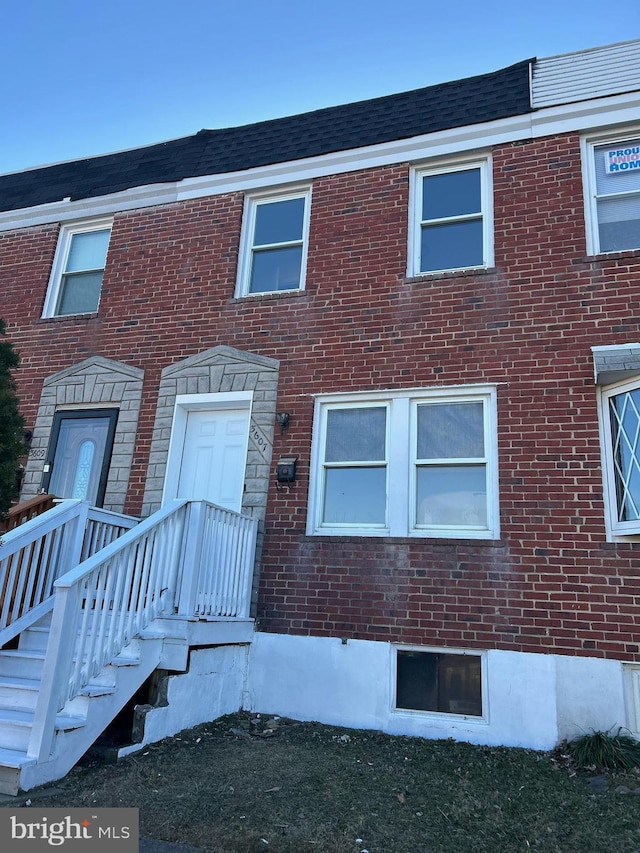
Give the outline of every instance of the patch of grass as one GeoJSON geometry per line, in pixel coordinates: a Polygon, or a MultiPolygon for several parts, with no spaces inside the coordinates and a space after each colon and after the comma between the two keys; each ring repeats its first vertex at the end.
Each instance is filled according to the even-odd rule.
{"type": "MultiPolygon", "coordinates": [[[[621,777],[613,776],[606,792],[596,794],[586,785],[584,774],[573,773],[553,755],[526,750],[476,746],[452,741],[431,741],[238,713],[184,732],[111,765],[96,763],[76,769],[64,780],[19,798],[24,807],[128,806],[140,808],[141,835],[163,840],[180,841],[213,853],[362,853],[531,853],[638,853],[640,849],[640,797],[614,793],[621,777]]],[[[631,773],[624,779],[627,791],[640,787],[640,777],[631,773]]]]}
{"type": "Polygon", "coordinates": [[[629,735],[622,734],[623,728],[619,727],[615,732],[611,729],[607,731],[594,730],[567,743],[567,751],[574,760],[579,768],[594,767],[598,769],[619,770],[629,770],[640,765],[640,742],[629,735]]]}

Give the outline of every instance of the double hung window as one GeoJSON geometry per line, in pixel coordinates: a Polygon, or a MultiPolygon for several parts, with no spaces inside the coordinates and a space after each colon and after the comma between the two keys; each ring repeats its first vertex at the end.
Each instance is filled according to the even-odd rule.
{"type": "Polygon", "coordinates": [[[452,270],[482,268],[492,265],[492,223],[488,163],[484,161],[440,169],[416,170],[413,176],[413,232],[410,250],[410,276],[452,270]]]}
{"type": "Polygon", "coordinates": [[[246,295],[303,289],[305,275],[310,191],[306,189],[286,194],[248,197],[245,209],[237,295],[246,295]]]}
{"type": "Polygon", "coordinates": [[[640,135],[632,138],[587,145],[587,170],[586,174],[588,223],[587,233],[590,237],[589,251],[594,254],[621,251],[640,248],[640,135]]]}
{"type": "Polygon", "coordinates": [[[308,533],[383,536],[428,536],[494,538],[498,536],[495,391],[493,387],[338,395],[319,399],[316,405],[308,533]]]}
{"type": "Polygon", "coordinates": [[[92,313],[97,311],[99,302],[111,230],[111,220],[105,220],[95,221],[62,227],[44,308],[43,316],[48,317],[92,313]]]}

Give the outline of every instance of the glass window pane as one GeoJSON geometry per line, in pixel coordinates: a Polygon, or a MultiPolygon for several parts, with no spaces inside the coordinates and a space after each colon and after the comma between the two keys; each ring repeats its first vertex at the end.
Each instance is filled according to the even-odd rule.
{"type": "Polygon", "coordinates": [[[445,403],[419,405],[417,409],[417,459],[484,458],[484,435],[483,402],[445,403]]]}
{"type": "Polygon", "coordinates": [[[425,466],[417,469],[416,505],[416,526],[487,527],[486,469],[484,465],[461,465],[459,466],[425,466]]]}
{"type": "Polygon", "coordinates": [[[437,175],[431,175],[423,177],[422,220],[438,219],[477,213],[481,213],[481,185],[480,168],[437,175]]]}
{"type": "Polygon", "coordinates": [[[331,409],[327,413],[327,430],[325,462],[385,461],[386,456],[386,407],[367,407],[363,408],[331,409]]]}
{"type": "Polygon", "coordinates": [[[110,229],[73,234],[65,272],[104,269],[110,235],[110,229]]]}
{"type": "Polygon", "coordinates": [[[56,312],[59,315],[64,315],[95,312],[98,306],[103,273],[99,272],[85,273],[63,276],[62,281],[58,308],[56,312]]]}
{"type": "Polygon", "coordinates": [[[95,503],[98,491],[110,422],[109,417],[77,418],[70,416],[62,419],[58,436],[53,467],[48,489],[49,493],[61,498],[80,498],[95,503]]]}
{"type": "Polygon", "coordinates": [[[300,277],[302,258],[302,247],[297,246],[288,248],[272,249],[254,252],[249,292],[258,293],[296,289],[300,288],[300,277]]]}
{"type": "Polygon", "coordinates": [[[254,242],[255,246],[302,240],[303,234],[304,210],[305,198],[297,198],[275,202],[257,204],[255,225],[254,242]]]}
{"type": "Polygon", "coordinates": [[[404,651],[399,650],[397,654],[397,674],[396,707],[414,710],[420,710],[476,716],[482,716],[481,658],[477,655],[461,655],[404,651]]]}
{"type": "Polygon", "coordinates": [[[640,168],[620,168],[620,162],[626,161],[628,166],[632,162],[637,163],[640,155],[640,138],[618,144],[613,143],[595,148],[595,160],[596,190],[598,195],[604,195],[616,193],[640,190],[640,168]],[[618,170],[609,171],[608,161],[614,162],[618,159],[618,170]]]}
{"type": "Polygon", "coordinates": [[[640,519],[640,389],[630,392],[617,395],[610,400],[610,409],[613,445],[613,457],[619,521],[630,521],[640,519]]]}
{"type": "Polygon", "coordinates": [[[326,524],[365,524],[386,525],[386,468],[383,466],[374,468],[363,467],[326,469],[325,490],[322,522],[326,524]]]}
{"type": "Polygon", "coordinates": [[[456,222],[423,227],[421,237],[421,261],[420,268],[421,272],[453,269],[459,269],[483,265],[483,230],[482,219],[477,220],[456,222]]]}
{"type": "Polygon", "coordinates": [[[600,244],[600,251],[621,251],[640,247],[640,194],[635,197],[611,198],[598,201],[598,213],[600,244]]]}

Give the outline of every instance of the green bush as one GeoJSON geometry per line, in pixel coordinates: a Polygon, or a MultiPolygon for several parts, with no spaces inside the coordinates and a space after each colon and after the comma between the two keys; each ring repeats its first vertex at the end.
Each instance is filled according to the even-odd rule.
{"type": "Polygon", "coordinates": [[[24,443],[24,422],[19,410],[12,372],[18,365],[20,357],[10,341],[3,339],[5,332],[5,322],[0,318],[0,489],[0,521],[17,495],[17,473],[20,456],[25,452],[24,443]]]}
{"type": "Polygon", "coordinates": [[[640,742],[628,734],[621,734],[624,728],[620,727],[615,732],[611,729],[607,731],[592,731],[576,738],[567,744],[567,751],[579,767],[584,768],[594,766],[599,769],[622,770],[627,770],[640,765],[640,742]]]}

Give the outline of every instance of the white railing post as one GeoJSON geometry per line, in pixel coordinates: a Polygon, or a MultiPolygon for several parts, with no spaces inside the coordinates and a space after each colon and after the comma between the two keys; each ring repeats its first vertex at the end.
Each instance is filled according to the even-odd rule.
{"type": "Polygon", "coordinates": [[[56,578],[73,568],[80,563],[85,533],[85,529],[87,524],[89,505],[88,501],[80,501],[77,507],[77,514],[74,519],[67,524],[64,529],[63,539],[56,574],[56,578]]]}
{"type": "Polygon", "coordinates": [[[184,546],[182,550],[180,563],[179,578],[180,587],[178,593],[178,614],[189,618],[194,615],[196,607],[196,601],[202,557],[202,549],[205,514],[203,501],[191,501],[188,506],[188,516],[184,530],[184,546]]]}
{"type": "Polygon", "coordinates": [[[241,572],[243,576],[241,584],[240,597],[241,595],[238,616],[245,618],[249,618],[251,607],[251,598],[253,587],[254,568],[258,529],[258,519],[252,518],[251,523],[246,526],[242,539],[241,560],[239,561],[242,567],[241,572]]]}
{"type": "Polygon", "coordinates": [[[47,759],[52,749],[56,715],[66,702],[74,648],[77,637],[80,585],[76,584],[70,587],[57,589],[40,689],[34,715],[34,720],[27,752],[29,757],[42,761],[47,759]]]}

